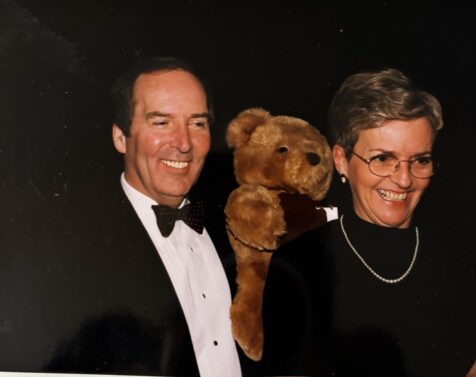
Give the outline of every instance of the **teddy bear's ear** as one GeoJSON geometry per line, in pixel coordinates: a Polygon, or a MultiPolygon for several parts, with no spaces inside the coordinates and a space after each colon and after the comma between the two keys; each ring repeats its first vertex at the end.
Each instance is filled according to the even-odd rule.
{"type": "Polygon", "coordinates": [[[250,108],[239,113],[229,124],[226,136],[227,145],[231,148],[238,148],[247,143],[256,127],[264,123],[272,117],[269,112],[261,108],[250,108]]]}

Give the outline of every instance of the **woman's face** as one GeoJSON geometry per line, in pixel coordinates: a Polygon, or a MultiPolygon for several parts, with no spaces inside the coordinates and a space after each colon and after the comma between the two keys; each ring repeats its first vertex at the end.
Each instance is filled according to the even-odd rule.
{"type": "MultiPolygon", "coordinates": [[[[353,155],[348,161],[345,156],[345,152],[341,146],[337,145],[333,148],[334,161],[338,172],[345,175],[349,182],[352,194],[354,210],[359,217],[368,222],[387,227],[405,228],[409,226],[414,211],[420,199],[430,180],[416,178],[410,174],[408,162],[401,162],[399,168],[391,175],[387,177],[379,177],[370,172],[368,165],[357,157],[353,155]]],[[[414,157],[431,154],[433,139],[433,133],[429,121],[425,118],[420,118],[409,121],[399,120],[392,120],[379,127],[361,131],[357,142],[352,150],[367,160],[379,154],[392,155],[400,160],[408,160],[414,157]]]]}

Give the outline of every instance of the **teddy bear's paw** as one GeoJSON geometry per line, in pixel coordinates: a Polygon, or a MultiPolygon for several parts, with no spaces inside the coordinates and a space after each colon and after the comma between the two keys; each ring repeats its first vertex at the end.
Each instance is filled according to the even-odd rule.
{"type": "Polygon", "coordinates": [[[262,205],[260,211],[247,218],[243,218],[236,216],[227,218],[227,226],[228,230],[233,236],[244,244],[259,250],[273,250],[278,249],[280,237],[286,233],[286,224],[284,220],[284,215],[282,210],[262,205]]]}
{"type": "Polygon", "coordinates": [[[263,331],[261,318],[256,317],[255,313],[247,312],[243,310],[239,310],[232,305],[231,312],[232,328],[233,336],[244,352],[249,358],[255,361],[261,360],[263,347],[263,331]]]}
{"type": "Polygon", "coordinates": [[[286,233],[286,224],[284,220],[284,216],[283,211],[279,208],[269,208],[269,215],[261,225],[255,228],[253,242],[258,245],[262,246],[266,250],[274,250],[279,247],[279,243],[280,237],[286,233]]]}
{"type": "Polygon", "coordinates": [[[277,192],[271,191],[260,185],[243,185],[233,191],[229,196],[225,210],[227,221],[228,230],[233,236],[244,244],[260,250],[275,250],[279,245],[279,238],[286,233],[286,224],[284,218],[284,213],[281,207],[277,192]]]}
{"type": "Polygon", "coordinates": [[[239,343],[243,350],[243,351],[247,357],[254,361],[260,361],[262,358],[263,341],[262,340],[253,344],[245,345],[239,343]]]}

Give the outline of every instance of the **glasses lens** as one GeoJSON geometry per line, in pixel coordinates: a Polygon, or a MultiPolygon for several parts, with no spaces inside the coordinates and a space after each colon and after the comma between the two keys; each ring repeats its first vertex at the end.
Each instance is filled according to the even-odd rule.
{"type": "Polygon", "coordinates": [[[411,174],[418,178],[427,178],[431,177],[434,173],[433,162],[432,158],[427,156],[418,157],[410,161],[410,170],[411,174]]]}
{"type": "MultiPolygon", "coordinates": [[[[369,167],[372,173],[378,176],[385,177],[392,175],[396,171],[399,164],[399,160],[392,156],[383,155],[379,155],[369,160],[369,167]]],[[[419,178],[427,178],[431,177],[434,173],[434,166],[432,158],[428,156],[422,156],[408,161],[409,165],[410,172],[414,177],[419,178]]]]}
{"type": "Polygon", "coordinates": [[[398,160],[394,157],[386,155],[379,155],[370,159],[369,163],[369,167],[372,173],[376,175],[384,177],[389,176],[393,174],[398,163],[398,160]]]}

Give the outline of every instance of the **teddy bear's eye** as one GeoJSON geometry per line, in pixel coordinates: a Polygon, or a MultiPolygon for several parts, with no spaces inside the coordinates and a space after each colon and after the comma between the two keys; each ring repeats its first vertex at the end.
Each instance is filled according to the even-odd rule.
{"type": "Polygon", "coordinates": [[[284,146],[282,146],[278,148],[277,147],[276,151],[281,154],[287,152],[288,150],[288,148],[284,146]]]}
{"type": "Polygon", "coordinates": [[[311,166],[315,166],[319,164],[321,160],[320,156],[318,154],[311,152],[305,154],[307,160],[311,166]]]}

